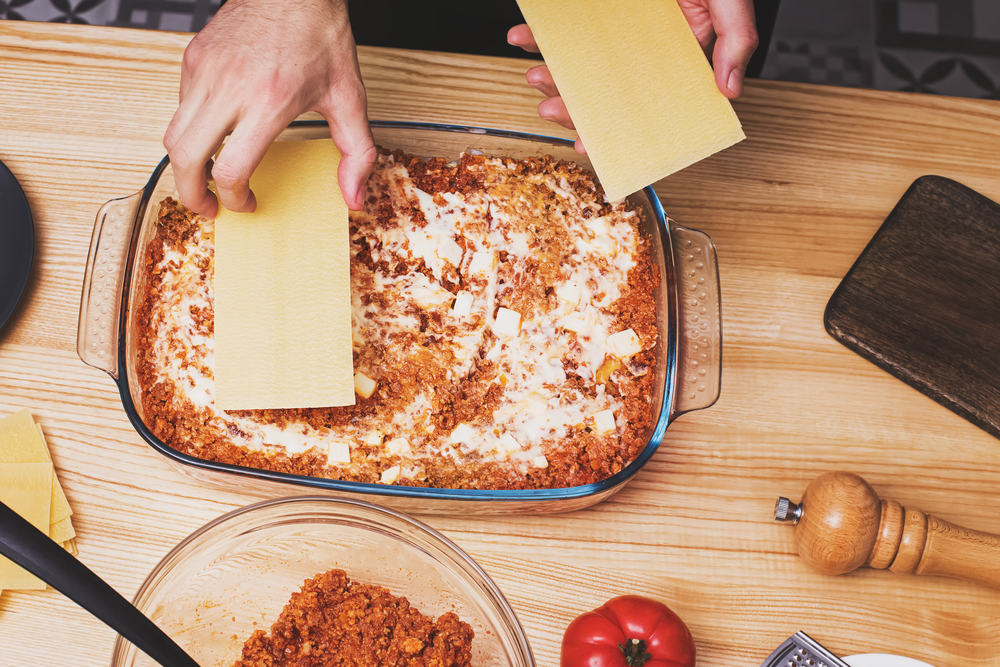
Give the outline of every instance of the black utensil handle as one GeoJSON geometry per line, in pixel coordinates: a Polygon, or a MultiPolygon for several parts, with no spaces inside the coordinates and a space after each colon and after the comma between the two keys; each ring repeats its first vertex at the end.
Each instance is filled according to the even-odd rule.
{"type": "Polygon", "coordinates": [[[197,663],[168,636],[109,585],[64,549],[7,506],[0,501],[0,553],[18,565],[41,579],[88,611],[135,645],[149,656],[165,667],[198,667],[197,663]]]}

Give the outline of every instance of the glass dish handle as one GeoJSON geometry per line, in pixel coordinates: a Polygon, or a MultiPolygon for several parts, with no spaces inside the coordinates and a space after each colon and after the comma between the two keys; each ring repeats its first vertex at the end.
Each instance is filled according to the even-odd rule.
{"type": "Polygon", "coordinates": [[[143,195],[141,191],[130,196],[109,201],[98,212],[93,233],[84,280],[79,320],[77,352],[83,362],[118,379],[117,343],[119,334],[120,308],[127,253],[136,215],[143,195]]]}
{"type": "Polygon", "coordinates": [[[678,280],[678,365],[674,416],[710,407],[718,400],[721,388],[721,364],[722,330],[720,287],[716,248],[710,237],[701,232],[680,226],[670,220],[675,264],[678,280]]]}

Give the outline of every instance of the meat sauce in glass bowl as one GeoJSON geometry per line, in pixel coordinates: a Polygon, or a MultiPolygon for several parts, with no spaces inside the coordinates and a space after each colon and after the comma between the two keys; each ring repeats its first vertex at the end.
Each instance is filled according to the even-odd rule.
{"type": "MultiPolygon", "coordinates": [[[[267,632],[308,580],[312,594],[323,588],[333,601],[346,576],[355,582],[355,592],[376,598],[376,605],[400,607],[399,597],[438,627],[415,629],[413,637],[466,641],[472,635],[468,653],[473,667],[533,667],[535,663],[527,639],[511,607],[487,574],[460,548],[428,526],[391,509],[356,500],[318,497],[294,497],[261,502],[226,514],[196,531],[162,559],[136,593],[133,603],[204,667],[231,667],[241,659],[244,643],[259,630],[267,632]]],[[[156,663],[120,636],[115,645],[111,667],[155,667],[156,663]]],[[[400,650],[424,651],[408,637],[399,642],[400,650]]],[[[299,602],[299,607],[317,609],[317,604],[299,602]]],[[[410,626],[422,624],[411,617],[410,626]]]]}

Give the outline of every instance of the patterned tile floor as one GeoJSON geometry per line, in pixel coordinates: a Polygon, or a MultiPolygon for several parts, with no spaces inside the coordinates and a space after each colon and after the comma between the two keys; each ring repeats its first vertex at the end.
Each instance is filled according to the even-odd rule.
{"type": "MultiPolygon", "coordinates": [[[[1000,0],[782,0],[762,74],[763,78],[996,99],[1000,99],[1000,0]]],[[[0,19],[85,23],[180,31],[200,31],[218,8],[221,0],[0,0],[0,19]]],[[[507,56],[518,52],[500,52],[507,56]]]]}

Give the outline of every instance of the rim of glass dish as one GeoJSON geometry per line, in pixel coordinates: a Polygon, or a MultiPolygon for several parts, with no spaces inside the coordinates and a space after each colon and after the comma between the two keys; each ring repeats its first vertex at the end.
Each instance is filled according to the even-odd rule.
{"type": "MultiPolygon", "coordinates": [[[[534,667],[536,663],[522,625],[515,612],[500,589],[482,567],[458,545],[429,525],[399,511],[373,503],[353,498],[336,498],[324,496],[306,495],[263,500],[228,512],[205,524],[190,534],[168,552],[149,573],[132,598],[132,603],[136,606],[157,580],[160,573],[180,557],[186,548],[201,537],[219,527],[247,514],[284,505],[292,505],[316,502],[323,504],[356,507],[382,515],[416,528],[438,541],[450,550],[451,554],[481,578],[480,582],[472,581],[477,587],[486,588],[485,592],[499,603],[500,612],[512,622],[517,646],[528,659],[528,667],[534,667]]],[[[115,666],[114,659],[132,643],[117,634],[112,660],[115,666]]]]}
{"type": "MultiPolygon", "coordinates": [[[[128,261],[122,283],[118,348],[118,375],[115,379],[126,414],[135,430],[156,451],[179,464],[199,469],[336,492],[421,500],[499,501],[507,503],[570,500],[595,496],[625,483],[638,473],[658,449],[669,425],[676,416],[674,409],[678,345],[676,328],[668,327],[665,347],[666,363],[663,396],[659,417],[643,450],[621,471],[600,481],[581,486],[557,488],[493,490],[402,486],[340,480],[273,471],[201,459],[175,450],[158,438],[139,416],[128,385],[127,325],[133,262],[128,261]]],[[[471,126],[405,121],[369,121],[372,128],[429,130],[516,139],[573,148],[574,141],[552,136],[471,126]]],[[[136,216],[142,220],[157,182],[169,163],[169,156],[164,156],[153,172],[143,191],[136,216]]],[[[648,185],[643,190],[656,218],[657,229],[663,234],[670,235],[666,214],[654,189],[648,185]]],[[[671,321],[677,322],[678,298],[675,279],[667,279],[666,307],[671,321]]],[[[302,120],[291,123],[288,129],[329,126],[326,120],[302,120]]],[[[671,244],[664,244],[664,260],[670,273],[675,270],[671,244]]],[[[128,257],[133,258],[139,238],[139,224],[134,226],[128,257]]]]}

